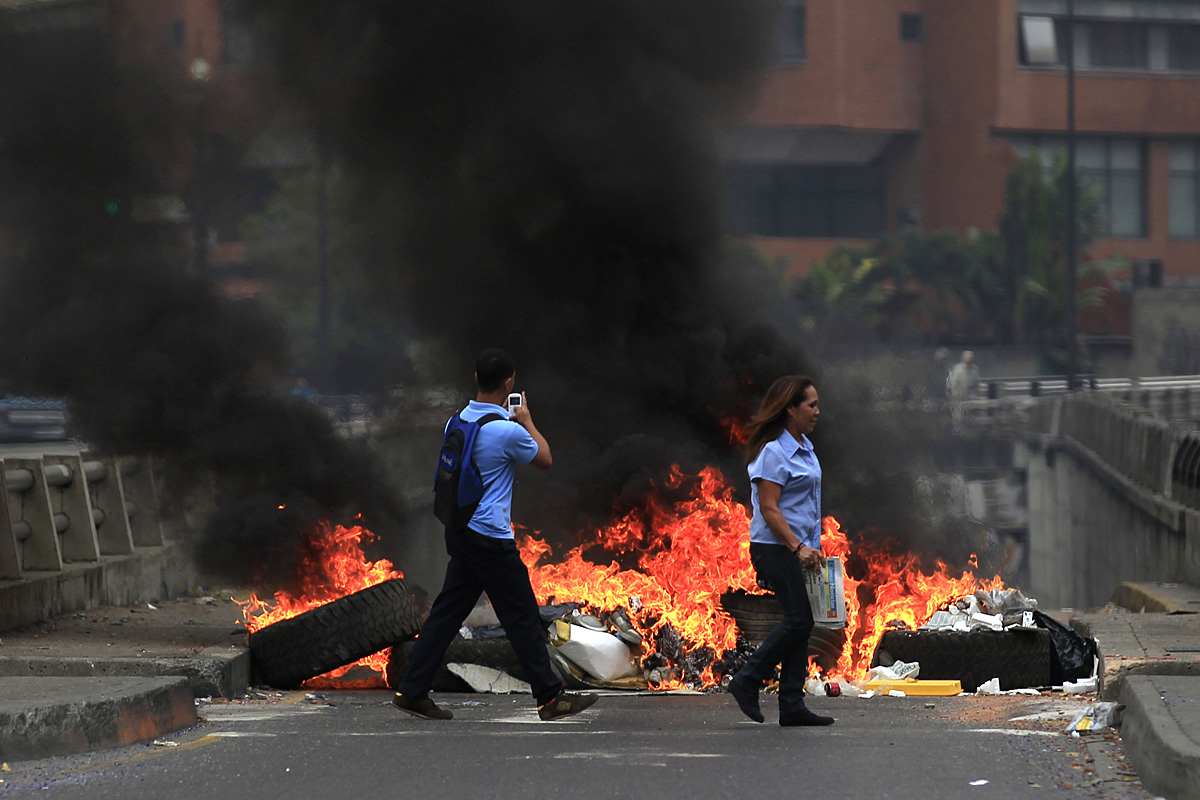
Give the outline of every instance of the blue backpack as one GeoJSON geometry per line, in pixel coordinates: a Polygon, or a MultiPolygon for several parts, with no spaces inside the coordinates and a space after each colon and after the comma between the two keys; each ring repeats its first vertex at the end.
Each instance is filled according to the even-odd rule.
{"type": "Polygon", "coordinates": [[[493,412],[473,422],[465,422],[460,415],[456,415],[448,422],[442,447],[439,453],[434,486],[434,514],[451,532],[459,533],[466,529],[482,498],[485,490],[481,474],[473,458],[473,447],[480,428],[487,423],[506,418],[493,412]]]}

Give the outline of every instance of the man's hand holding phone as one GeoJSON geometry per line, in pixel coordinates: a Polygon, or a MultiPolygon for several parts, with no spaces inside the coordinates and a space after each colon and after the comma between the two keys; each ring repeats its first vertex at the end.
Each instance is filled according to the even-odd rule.
{"type": "Polygon", "coordinates": [[[530,415],[527,407],[525,403],[525,396],[523,392],[521,393],[511,393],[508,398],[508,406],[510,417],[513,420],[524,426],[530,419],[530,415]]]}

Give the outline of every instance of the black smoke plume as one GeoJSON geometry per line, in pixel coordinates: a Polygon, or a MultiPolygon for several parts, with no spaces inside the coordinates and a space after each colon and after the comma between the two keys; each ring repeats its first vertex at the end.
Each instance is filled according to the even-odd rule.
{"type": "Polygon", "coordinates": [[[287,345],[275,323],[253,308],[218,297],[209,281],[186,272],[187,228],[138,218],[139,198],[176,195],[182,188],[181,151],[186,157],[195,112],[186,86],[174,85],[152,64],[114,55],[114,40],[95,21],[24,31],[13,14],[0,21],[0,185],[0,373],[8,391],[68,397],[75,427],[95,450],[116,455],[141,454],[163,458],[196,486],[212,480],[218,488],[218,512],[199,554],[215,577],[284,586],[293,577],[292,556],[312,521],[362,515],[382,534],[396,528],[402,513],[382,486],[368,455],[343,443],[318,409],[280,397],[275,388],[289,373],[287,345]]]}
{"type": "MultiPolygon", "coordinates": [[[[727,419],[745,420],[771,381],[784,374],[817,372],[789,322],[782,281],[722,248],[721,171],[711,130],[750,96],[765,64],[775,3],[738,0],[579,2],[360,2],[268,0],[253,4],[256,22],[273,35],[282,84],[310,110],[324,142],[363,183],[361,214],[376,230],[375,280],[428,332],[447,340],[454,355],[445,373],[468,393],[472,359],[484,346],[504,346],[518,357],[518,382],[557,459],[550,474],[524,476],[513,507],[518,520],[559,540],[640,505],[675,463],[690,473],[714,463],[743,491],[748,488],[739,447],[731,445],[727,419]]],[[[826,506],[854,530],[875,528],[907,540],[917,535],[904,446],[891,445],[913,430],[862,414],[870,399],[845,387],[823,387],[828,411],[817,442],[827,471],[826,506]]]]}

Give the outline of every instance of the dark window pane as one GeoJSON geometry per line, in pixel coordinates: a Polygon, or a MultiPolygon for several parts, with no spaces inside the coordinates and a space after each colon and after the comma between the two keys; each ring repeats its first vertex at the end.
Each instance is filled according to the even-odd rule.
{"type": "Polygon", "coordinates": [[[1196,202],[1197,182],[1195,173],[1172,174],[1169,179],[1168,209],[1169,213],[1169,235],[1173,237],[1186,238],[1195,238],[1197,234],[1197,209],[1196,202]]]}
{"type": "Polygon", "coordinates": [[[1091,22],[1089,28],[1090,63],[1092,67],[1130,68],[1143,69],[1148,66],[1147,25],[1140,23],[1116,22],[1091,22]]]}
{"type": "Polygon", "coordinates": [[[833,205],[833,235],[837,237],[864,238],[873,238],[883,234],[883,197],[874,193],[853,192],[835,195],[833,205]]]}
{"type": "Polygon", "coordinates": [[[786,0],[782,9],[776,33],[776,50],[778,58],[787,61],[803,61],[806,57],[806,10],[804,2],[797,0],[786,0]]]}
{"type": "Polygon", "coordinates": [[[1140,175],[1135,174],[1117,173],[1112,176],[1111,185],[1110,219],[1111,235],[1126,237],[1141,237],[1144,232],[1142,194],[1140,175]]]}
{"type": "Polygon", "coordinates": [[[1173,70],[1200,71],[1200,25],[1173,25],[1168,28],[1168,67],[1173,70]]]}
{"type": "Polygon", "coordinates": [[[924,42],[924,22],[923,15],[919,14],[902,14],[900,17],[900,37],[903,41],[918,42],[924,42]]]}

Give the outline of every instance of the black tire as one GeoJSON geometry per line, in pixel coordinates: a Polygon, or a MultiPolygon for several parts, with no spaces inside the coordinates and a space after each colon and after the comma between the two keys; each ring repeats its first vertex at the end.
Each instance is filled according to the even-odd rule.
{"type": "Polygon", "coordinates": [[[926,679],[960,680],[963,691],[974,692],[981,683],[998,677],[1001,690],[1046,686],[1051,684],[1052,642],[1048,630],[1039,628],[1035,630],[953,632],[949,631],[888,631],[882,636],[874,654],[872,666],[888,665],[895,660],[920,663],[919,678],[926,679]]]}
{"type": "Polygon", "coordinates": [[[257,631],[248,638],[253,666],[260,682],[281,689],[292,689],[311,678],[346,665],[415,636],[420,629],[420,620],[412,605],[410,592],[404,579],[392,579],[367,588],[286,620],[281,621],[257,631]]]}
{"type": "MultiPolygon", "coordinates": [[[[502,671],[519,680],[528,682],[522,666],[509,640],[503,637],[489,639],[457,639],[452,640],[442,661],[435,674],[430,688],[435,691],[471,691],[466,683],[447,669],[449,663],[463,663],[489,667],[502,671]]],[[[393,648],[386,670],[386,682],[394,690],[405,677],[411,645],[406,645],[393,648]]]]}
{"type": "MultiPolygon", "coordinates": [[[[759,645],[772,630],[782,621],[783,613],[779,603],[773,594],[751,595],[741,591],[722,594],[721,603],[725,611],[734,617],[740,635],[753,645],[759,645]]],[[[842,653],[845,642],[845,628],[833,629],[821,626],[815,626],[810,636],[808,654],[817,658],[817,662],[823,671],[829,671],[835,666],[842,653]]]]}

